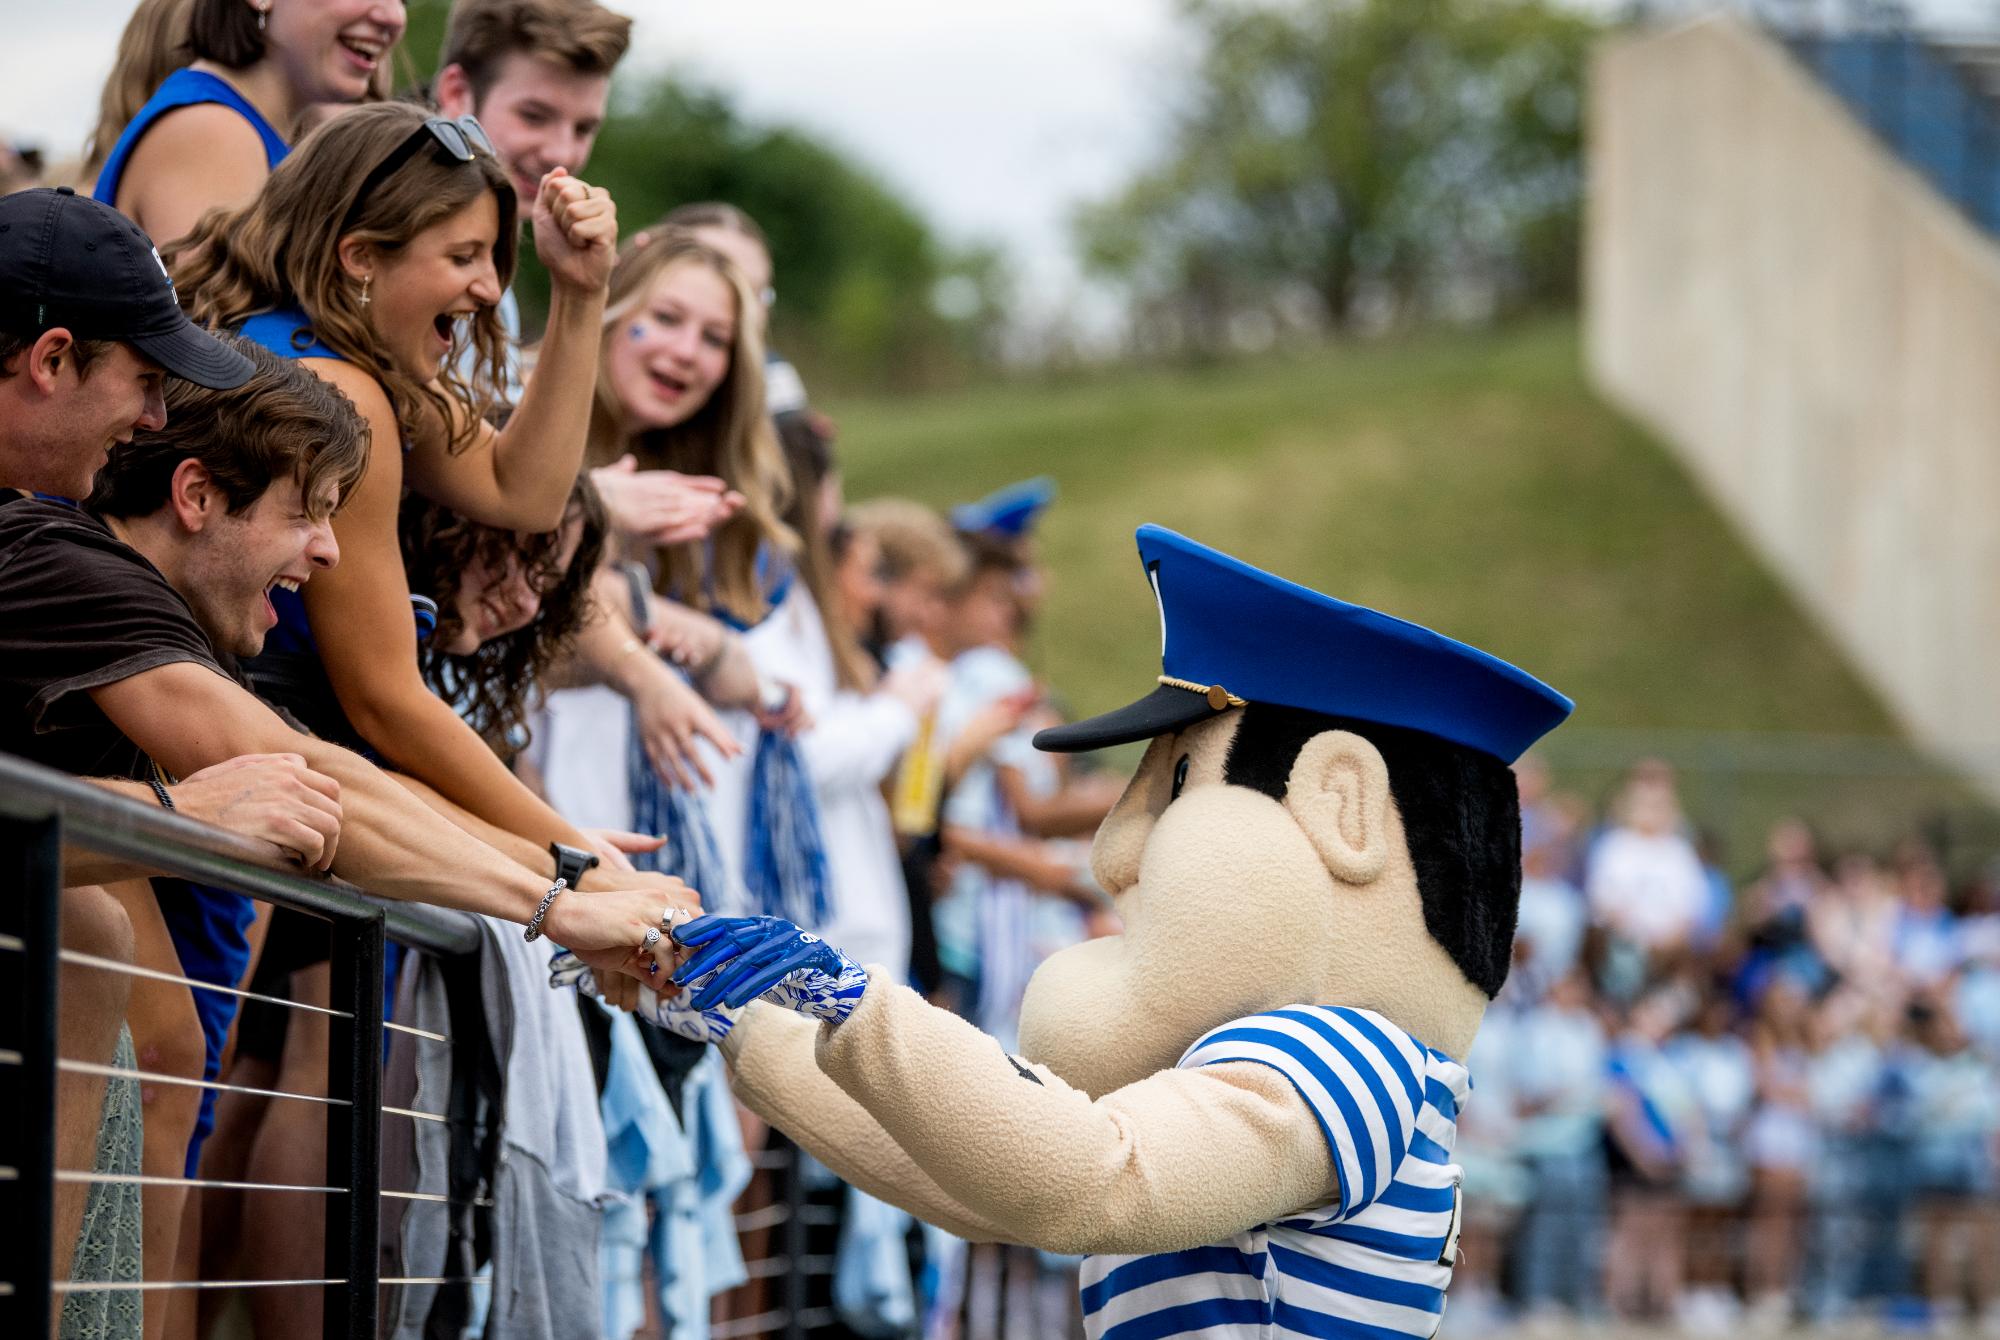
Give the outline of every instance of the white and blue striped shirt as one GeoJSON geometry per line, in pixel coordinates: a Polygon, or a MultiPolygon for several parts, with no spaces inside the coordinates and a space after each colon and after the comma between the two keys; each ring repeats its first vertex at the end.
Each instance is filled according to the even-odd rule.
{"type": "Polygon", "coordinates": [[[1082,1267],[1082,1301],[1089,1340],[1167,1340],[1171,1337],[1339,1337],[1354,1340],[1433,1336],[1440,1324],[1455,1250],[1458,1167],[1450,1162],[1459,1108],[1470,1086],[1466,1069],[1370,1010],[1294,1006],[1233,1021],[1202,1036],[1180,1060],[1179,1069],[1239,1061],[1269,1065],[1287,1077],[1306,1101],[1327,1140],[1340,1191],[1338,1200],[1244,1232],[1227,1242],[1185,1251],[1139,1256],[1091,1256],[1082,1267]]]}

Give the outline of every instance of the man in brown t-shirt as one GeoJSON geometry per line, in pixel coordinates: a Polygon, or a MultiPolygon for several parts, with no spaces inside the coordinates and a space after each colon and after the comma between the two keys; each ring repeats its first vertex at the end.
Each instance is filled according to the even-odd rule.
{"type": "MultiPolygon", "coordinates": [[[[64,190],[29,190],[0,197],[0,509],[33,491],[60,497],[82,497],[113,444],[165,421],[165,382],[180,377],[214,389],[238,386],[252,373],[246,358],[192,325],[181,312],[165,271],[145,234],[110,208],[64,190]]],[[[341,818],[337,784],[290,753],[234,757],[194,773],[172,788],[172,802],[185,814],[258,840],[275,861],[295,854],[322,869],[331,860],[341,818]]],[[[105,961],[128,963],[135,954],[135,929],[126,907],[98,884],[145,873],[141,865],[72,847],[65,849],[59,928],[62,947],[105,961]]],[[[68,962],[60,968],[57,1046],[62,1057],[102,1066],[115,1060],[134,979],[120,973],[68,962]]],[[[101,1075],[64,1071],[57,1079],[56,1166],[72,1170],[95,1166],[105,1085],[101,1075]]],[[[137,1189],[63,1182],[54,1187],[51,1276],[66,1279],[87,1197],[128,1195],[137,1189]]],[[[143,782],[95,775],[93,783],[149,804],[157,794],[143,782]]],[[[81,770],[132,774],[123,766],[81,770]]]]}
{"type": "MultiPolygon", "coordinates": [[[[69,769],[137,767],[140,754],[169,774],[187,773],[237,754],[293,749],[340,784],[345,821],[333,869],[379,895],[428,902],[527,923],[549,889],[539,849],[517,862],[436,813],[359,755],[296,731],[240,684],[225,659],[255,653],[275,619],[267,592],[280,581],[298,586],[339,560],[330,522],[343,488],[360,474],[367,448],[363,424],[341,393],[297,366],[235,341],[258,365],[253,379],[236,391],[205,391],[181,382],[168,389],[168,426],[140,434],[101,476],[89,510],[34,498],[0,508],[0,746],[69,769]]],[[[650,959],[637,952],[647,929],[658,927],[665,902],[687,899],[678,881],[626,871],[584,877],[601,891],[549,905],[547,934],[627,972],[643,974],[650,959]]]]}
{"type": "MultiPolygon", "coordinates": [[[[280,581],[297,587],[338,560],[331,515],[366,463],[364,424],[341,392],[298,365],[243,345],[258,367],[250,382],[231,392],[170,385],[166,427],[139,432],[102,470],[88,509],[37,498],[0,506],[0,746],[71,770],[158,769],[169,778],[239,754],[296,750],[313,769],[337,780],[344,819],[333,870],[378,895],[422,901],[545,927],[549,937],[628,975],[647,975],[646,935],[694,898],[677,879],[627,871],[584,876],[589,888],[564,897],[538,869],[547,856],[523,841],[504,853],[438,813],[358,754],[295,730],[238,682],[231,658],[254,654],[277,619],[268,594],[280,581]]],[[[193,1119],[156,1142],[157,1111],[148,1111],[146,1171],[176,1177],[193,1119]]],[[[148,1260],[170,1262],[178,1215],[155,1216],[148,1199],[148,1260]]]]}

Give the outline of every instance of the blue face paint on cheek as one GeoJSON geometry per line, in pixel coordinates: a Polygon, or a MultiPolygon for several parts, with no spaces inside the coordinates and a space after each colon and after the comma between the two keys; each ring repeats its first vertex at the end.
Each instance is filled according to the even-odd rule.
{"type": "Polygon", "coordinates": [[[628,329],[628,339],[635,342],[644,338],[649,331],[646,322],[640,321],[631,324],[628,329]]]}

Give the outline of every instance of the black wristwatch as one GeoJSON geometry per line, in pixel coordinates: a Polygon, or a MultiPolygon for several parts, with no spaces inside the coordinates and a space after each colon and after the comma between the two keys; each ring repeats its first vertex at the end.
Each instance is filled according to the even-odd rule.
{"type": "Polygon", "coordinates": [[[555,878],[566,880],[569,888],[576,889],[583,874],[599,864],[599,857],[595,853],[558,842],[551,842],[549,849],[556,861],[555,878]]]}

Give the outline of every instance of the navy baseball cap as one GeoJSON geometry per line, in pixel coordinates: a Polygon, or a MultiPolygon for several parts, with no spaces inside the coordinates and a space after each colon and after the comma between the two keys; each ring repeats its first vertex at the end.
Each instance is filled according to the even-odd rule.
{"type": "Polygon", "coordinates": [[[30,189],[0,197],[0,330],[27,337],[61,326],[79,340],[105,340],[129,343],[172,375],[213,390],[242,386],[255,372],[250,360],[193,323],[181,309],[171,280],[154,244],[140,228],[108,205],[63,187],[30,189]]]}
{"type": "Polygon", "coordinates": [[[1057,491],[1055,481],[1044,475],[1004,487],[973,503],[962,504],[951,509],[950,520],[955,530],[967,535],[982,535],[1005,541],[1017,539],[1032,530],[1047,507],[1054,501],[1057,491]]]}
{"type": "Polygon", "coordinates": [[[1293,584],[1161,527],[1146,525],[1136,532],[1140,558],[1158,604],[1162,625],[1163,673],[1152,693],[1111,713],[1042,731],[1033,738],[1036,748],[1070,753],[1140,740],[1177,730],[1253,701],[1422,731],[1511,763],[1570,715],[1572,700],[1504,660],[1418,625],[1293,584]]]}

